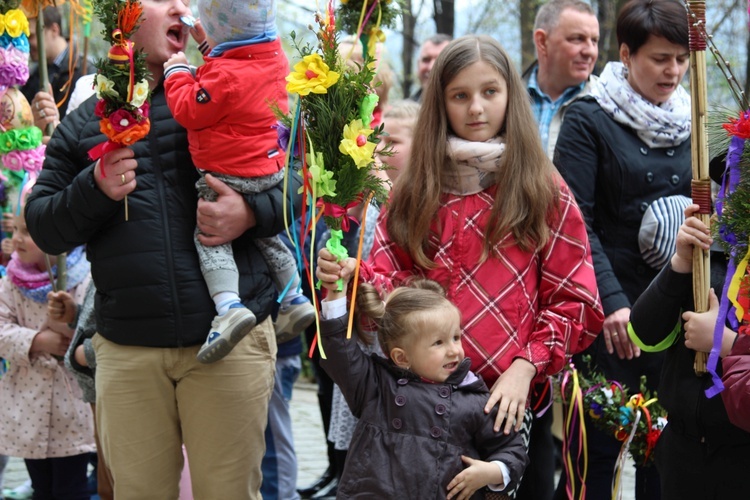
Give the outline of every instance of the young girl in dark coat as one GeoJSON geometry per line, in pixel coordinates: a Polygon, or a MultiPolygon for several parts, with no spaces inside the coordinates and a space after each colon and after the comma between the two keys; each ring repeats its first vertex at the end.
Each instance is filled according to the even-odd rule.
{"type": "Polygon", "coordinates": [[[493,431],[497,407],[488,415],[484,410],[489,392],[484,382],[469,370],[471,360],[465,357],[461,341],[460,315],[458,309],[446,299],[441,285],[429,280],[416,280],[409,286],[395,289],[383,303],[375,287],[360,283],[357,300],[357,311],[377,326],[379,342],[388,359],[375,355],[367,356],[357,345],[356,339],[346,339],[348,319],[345,288],[338,292],[336,282],[323,282],[330,294],[322,303],[321,336],[327,357],[320,364],[340,387],[353,414],[360,419],[354,432],[347,461],[338,491],[338,498],[483,498],[477,491],[487,486],[494,491],[507,491],[517,484],[528,461],[520,435],[514,430],[508,434],[493,431]]]}

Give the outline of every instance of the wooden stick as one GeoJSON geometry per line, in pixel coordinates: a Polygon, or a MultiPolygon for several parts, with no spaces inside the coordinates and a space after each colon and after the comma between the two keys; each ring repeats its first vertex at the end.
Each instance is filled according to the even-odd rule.
{"type": "MultiPolygon", "coordinates": [[[[689,29],[691,106],[692,120],[691,147],[693,182],[693,201],[699,200],[700,209],[696,215],[706,226],[710,226],[710,217],[711,213],[708,145],[706,125],[707,108],[706,56],[705,58],[706,41],[703,35],[705,23],[705,0],[687,0],[689,29]]],[[[695,246],[693,254],[693,287],[695,312],[704,312],[708,310],[710,282],[710,253],[695,246]]],[[[694,366],[694,370],[697,375],[705,375],[707,357],[706,353],[696,352],[694,366]]]]}

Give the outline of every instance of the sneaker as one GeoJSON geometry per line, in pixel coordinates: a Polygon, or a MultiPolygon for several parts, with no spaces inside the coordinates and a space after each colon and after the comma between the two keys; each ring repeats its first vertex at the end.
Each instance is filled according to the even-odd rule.
{"type": "Polygon", "coordinates": [[[225,314],[215,317],[212,323],[210,332],[205,342],[201,347],[197,356],[198,361],[202,363],[212,363],[225,357],[256,325],[256,318],[254,313],[239,303],[231,305],[225,314]]]}
{"type": "Polygon", "coordinates": [[[33,490],[31,486],[31,481],[27,480],[26,482],[17,487],[13,489],[4,489],[2,492],[3,496],[8,500],[24,500],[31,499],[33,494],[33,490]]]}
{"type": "Polygon", "coordinates": [[[284,343],[300,335],[315,319],[315,308],[305,296],[301,295],[291,301],[291,304],[285,308],[280,308],[274,325],[276,335],[277,343],[284,343]]]}

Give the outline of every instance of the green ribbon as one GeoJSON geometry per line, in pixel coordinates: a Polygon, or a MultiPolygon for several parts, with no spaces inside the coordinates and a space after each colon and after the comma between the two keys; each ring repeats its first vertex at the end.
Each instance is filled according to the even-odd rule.
{"type": "MultiPolygon", "coordinates": [[[[330,232],[330,237],[326,243],[326,248],[336,257],[337,263],[349,256],[346,248],[342,245],[343,235],[342,230],[338,230],[332,229],[330,232]]],[[[337,291],[342,291],[344,284],[342,278],[337,281],[338,286],[337,291]]],[[[316,285],[316,289],[321,289],[321,282],[319,279],[316,285]]]]}

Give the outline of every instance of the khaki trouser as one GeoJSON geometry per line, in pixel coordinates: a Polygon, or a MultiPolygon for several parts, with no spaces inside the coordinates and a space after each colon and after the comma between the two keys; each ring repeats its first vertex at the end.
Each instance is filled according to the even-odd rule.
{"type": "Polygon", "coordinates": [[[172,500],[178,497],[180,476],[183,464],[182,445],[184,441],[188,453],[194,498],[200,500],[224,498],[233,500],[260,499],[261,469],[268,404],[273,388],[276,347],[272,321],[267,319],[256,327],[223,359],[211,364],[201,364],[195,359],[199,346],[184,348],[150,348],[117,345],[96,334],[93,340],[97,360],[96,383],[96,419],[103,453],[112,473],[116,500],[172,500]]]}

